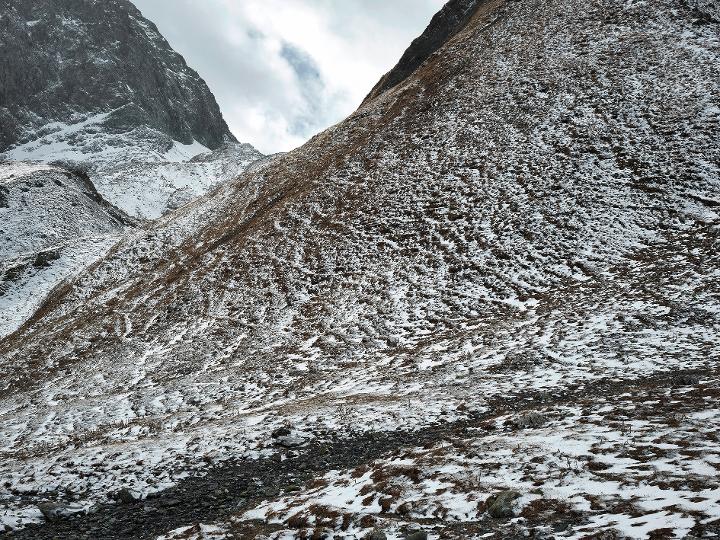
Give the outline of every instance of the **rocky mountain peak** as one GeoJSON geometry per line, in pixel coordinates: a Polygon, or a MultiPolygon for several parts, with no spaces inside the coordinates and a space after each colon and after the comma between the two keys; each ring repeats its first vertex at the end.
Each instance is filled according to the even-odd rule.
{"type": "MultiPolygon", "coordinates": [[[[100,123],[103,131],[116,135],[135,131],[142,132],[149,130],[167,136],[154,138],[166,147],[171,139],[184,144],[197,142],[212,150],[225,142],[234,140],[207,85],[170,46],[153,23],[147,20],[129,0],[42,0],[30,2],[23,0],[6,0],[0,21],[0,151],[56,133],[65,125],[74,125],[102,114],[101,122],[93,122],[89,132],[96,131],[100,123]]],[[[74,147],[74,140],[63,142],[74,147]]]]}

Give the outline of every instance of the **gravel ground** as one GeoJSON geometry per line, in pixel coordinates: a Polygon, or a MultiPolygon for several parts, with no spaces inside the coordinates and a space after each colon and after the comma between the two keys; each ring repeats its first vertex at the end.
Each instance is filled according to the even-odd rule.
{"type": "MultiPolygon", "coordinates": [[[[692,386],[699,376],[706,380],[712,374],[693,372],[675,372],[637,380],[604,380],[593,385],[558,394],[536,393],[516,394],[494,401],[489,412],[456,422],[433,425],[417,431],[400,431],[357,434],[318,433],[316,438],[305,446],[294,450],[282,449],[267,458],[222,464],[209,470],[207,475],[187,478],[171,489],[158,493],[152,498],[127,504],[103,505],[90,514],[57,519],[17,531],[5,533],[3,537],[18,539],[90,539],[94,540],[151,539],[187,524],[223,522],[265,501],[270,501],[288,493],[302,493],[310,482],[329,471],[350,469],[394,453],[404,448],[429,447],[447,441],[477,438],[477,428],[485,427],[494,419],[509,414],[516,415],[542,406],[560,406],[582,402],[594,396],[612,396],[632,392],[637,402],[642,402],[650,393],[671,387],[692,386]]],[[[547,513],[525,519],[521,525],[508,524],[505,520],[488,519],[478,523],[442,523],[444,537],[459,538],[484,530],[488,534],[494,531],[505,538],[534,536],[533,527],[539,525],[559,531],[566,531],[585,520],[578,512],[556,513],[549,518],[547,513]]],[[[276,525],[234,519],[229,538],[253,538],[280,528],[276,525]]],[[[701,533],[706,535],[720,532],[720,523],[705,523],[701,533]]],[[[423,523],[432,527],[439,523],[423,523]]]]}

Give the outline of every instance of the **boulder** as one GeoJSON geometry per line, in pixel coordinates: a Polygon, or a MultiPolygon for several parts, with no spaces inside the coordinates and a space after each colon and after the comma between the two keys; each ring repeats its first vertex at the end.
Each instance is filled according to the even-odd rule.
{"type": "Polygon", "coordinates": [[[60,258],[61,255],[59,251],[55,250],[47,250],[37,254],[33,262],[33,266],[37,268],[46,268],[50,266],[52,262],[60,258]]]}
{"type": "Polygon", "coordinates": [[[42,514],[45,519],[50,522],[55,521],[69,515],[69,513],[64,505],[61,504],[48,502],[49,503],[42,503],[38,504],[38,508],[42,514]]]}
{"type": "Polygon", "coordinates": [[[297,435],[286,435],[288,436],[283,436],[276,439],[276,444],[282,447],[287,448],[294,448],[302,446],[307,440],[297,435]]]}
{"type": "Polygon", "coordinates": [[[287,427],[280,427],[271,432],[271,436],[276,439],[287,436],[291,434],[291,430],[287,427]]]}
{"type": "Polygon", "coordinates": [[[122,488],[114,494],[113,498],[120,502],[124,504],[130,504],[138,501],[140,498],[136,496],[134,492],[133,492],[127,488],[122,488]]]}
{"type": "Polygon", "coordinates": [[[681,373],[673,378],[673,384],[676,386],[694,386],[698,384],[700,379],[698,375],[690,373],[681,373]]]}
{"type": "Polygon", "coordinates": [[[514,420],[514,424],[519,428],[538,428],[543,426],[547,422],[546,418],[543,414],[536,412],[530,412],[519,417],[514,420]]]}
{"type": "Polygon", "coordinates": [[[514,517],[513,502],[522,495],[518,492],[513,490],[506,490],[489,497],[486,502],[487,511],[490,516],[496,518],[505,518],[514,517]]]}
{"type": "Polygon", "coordinates": [[[381,530],[376,528],[377,529],[374,529],[369,533],[365,536],[365,540],[387,540],[387,537],[385,533],[381,530]]]}
{"type": "Polygon", "coordinates": [[[428,536],[428,534],[424,531],[413,531],[405,536],[405,540],[427,540],[428,536]]]}

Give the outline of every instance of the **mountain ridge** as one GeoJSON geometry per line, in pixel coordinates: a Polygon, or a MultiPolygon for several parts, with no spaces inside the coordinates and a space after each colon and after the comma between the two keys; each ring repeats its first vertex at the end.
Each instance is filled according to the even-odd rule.
{"type": "Polygon", "coordinates": [[[42,0],[35,2],[6,0],[0,20],[0,175],[17,177],[2,186],[12,197],[12,204],[3,209],[3,247],[0,251],[0,272],[4,297],[0,303],[0,335],[12,334],[49,292],[108,250],[122,235],[121,229],[141,226],[146,220],[157,219],[241,173],[264,155],[247,144],[239,144],[231,133],[208,86],[129,0],[42,0]],[[44,255],[51,246],[36,244],[39,251],[31,254],[32,238],[54,238],[57,257],[36,267],[29,262],[44,255]],[[70,183],[49,181],[47,176],[62,177],[61,169],[75,176],[70,183]],[[22,253],[4,249],[9,242],[29,248],[22,253]],[[93,199],[94,208],[88,209],[85,196],[77,197],[80,192],[93,199]],[[83,251],[78,239],[88,243],[89,249],[83,251]]]}
{"type": "MultiPolygon", "coordinates": [[[[197,497],[222,501],[210,529],[222,539],[245,535],[363,537],[378,525],[396,539],[415,527],[450,538],[543,536],[576,538],[595,533],[644,539],[651,533],[685,537],[717,532],[718,394],[718,224],[720,93],[718,29],[675,0],[628,2],[617,0],[504,1],[477,15],[398,85],[304,145],[138,231],[49,301],[31,322],[0,344],[0,411],[6,411],[2,431],[13,518],[40,519],[27,507],[44,496],[68,505],[65,494],[50,495],[44,486],[60,484],[82,494],[73,503],[91,506],[123,486],[144,498],[128,523],[135,528],[169,508],[174,527],[197,501],[193,494],[165,490],[188,477],[241,471],[249,459],[260,473],[246,491],[221,494],[223,484],[207,483],[197,497]],[[357,445],[376,453],[364,463],[323,461],[323,452],[357,445]],[[324,473],[316,483],[273,475],[290,459],[324,473]]],[[[91,518],[28,529],[25,537],[51,538],[58,529],[80,530],[91,518]]],[[[200,538],[205,529],[190,524],[163,536],[200,538]]],[[[98,526],[105,538],[121,536],[98,526]]]]}
{"type": "Polygon", "coordinates": [[[432,55],[464,28],[480,8],[491,9],[497,2],[490,0],[450,0],[443,7],[432,19],[425,31],[417,38],[411,44],[394,67],[380,79],[365,99],[364,102],[371,100],[396,86],[406,79],[432,55]]]}

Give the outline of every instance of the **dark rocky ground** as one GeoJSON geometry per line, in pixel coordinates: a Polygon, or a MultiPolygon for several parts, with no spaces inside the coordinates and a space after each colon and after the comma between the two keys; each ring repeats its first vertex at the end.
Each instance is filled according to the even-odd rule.
{"type": "MultiPolygon", "coordinates": [[[[468,418],[456,422],[438,423],[420,430],[365,433],[317,433],[317,439],[297,450],[282,449],[268,458],[218,464],[202,476],[189,477],[173,487],[145,500],[103,505],[90,514],[55,519],[17,531],[0,533],[5,538],[35,540],[79,539],[94,540],[151,539],[177,528],[195,523],[211,523],[226,520],[266,500],[271,500],[289,492],[302,491],[308,483],[328,471],[350,469],[410,447],[429,447],[445,441],[457,441],[476,437],[479,429],[488,429],[491,419],[508,414],[520,418],[539,406],[559,406],[592,400],[593,396],[617,396],[631,392],[637,404],[670,388],[710,388],[703,381],[713,380],[716,374],[694,370],[660,374],[638,380],[603,380],[586,387],[580,387],[558,393],[519,393],[490,403],[489,411],[481,414],[469,414],[468,418]]],[[[441,520],[420,520],[417,525],[439,531],[442,538],[463,538],[469,535],[494,532],[497,538],[553,538],[546,531],[568,532],[586,520],[578,511],[525,513],[523,524],[509,524],[507,519],[496,519],[486,515],[480,522],[445,523],[441,520]]],[[[253,538],[279,528],[275,525],[235,520],[231,534],[236,538],[253,538]]],[[[706,405],[707,394],[700,392],[696,401],[691,397],[665,414],[679,415],[706,405]]],[[[716,521],[696,527],[691,538],[708,538],[720,533],[720,522],[716,521]]],[[[586,538],[616,538],[611,534],[605,534],[586,538]]],[[[298,538],[304,537],[305,532],[298,532],[298,538]]],[[[507,429],[520,429],[517,425],[507,429]]]]}

